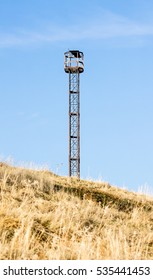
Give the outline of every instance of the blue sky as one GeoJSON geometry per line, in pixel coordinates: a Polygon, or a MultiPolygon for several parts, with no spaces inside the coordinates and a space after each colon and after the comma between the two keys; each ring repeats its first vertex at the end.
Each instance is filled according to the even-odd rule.
{"type": "Polygon", "coordinates": [[[44,0],[28,0],[24,1],[16,0],[0,0],[0,94],[1,98],[0,123],[1,128],[0,151],[1,160],[12,157],[15,164],[28,163],[32,162],[38,165],[46,165],[53,171],[63,175],[68,175],[68,76],[63,69],[64,52],[70,49],[78,49],[84,52],[85,60],[85,71],[81,76],[81,177],[107,181],[111,184],[127,188],[131,190],[136,190],[141,186],[147,185],[153,190],[153,58],[153,0],[93,0],[64,1],[44,0]]]}

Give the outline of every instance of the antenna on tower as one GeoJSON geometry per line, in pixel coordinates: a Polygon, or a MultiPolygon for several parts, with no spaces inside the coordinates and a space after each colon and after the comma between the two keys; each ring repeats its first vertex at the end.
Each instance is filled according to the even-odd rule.
{"type": "Polygon", "coordinates": [[[64,53],[64,68],[65,72],[69,74],[69,177],[74,176],[80,178],[80,73],[83,73],[84,69],[84,53],[77,50],[68,50],[70,51],[64,53]]]}

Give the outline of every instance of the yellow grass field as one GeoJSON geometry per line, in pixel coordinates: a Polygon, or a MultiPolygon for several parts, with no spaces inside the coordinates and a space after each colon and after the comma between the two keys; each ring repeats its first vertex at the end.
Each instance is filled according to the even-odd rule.
{"type": "Polygon", "coordinates": [[[0,259],[3,260],[76,260],[140,260],[153,259],[153,197],[130,192],[111,186],[107,183],[99,183],[58,176],[46,170],[39,171],[16,167],[12,167],[0,162],[0,259]]]}

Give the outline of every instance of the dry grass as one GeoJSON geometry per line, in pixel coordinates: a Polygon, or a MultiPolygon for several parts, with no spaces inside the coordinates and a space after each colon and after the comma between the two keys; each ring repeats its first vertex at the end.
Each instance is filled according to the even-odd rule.
{"type": "Polygon", "coordinates": [[[56,260],[63,259],[69,260],[78,259],[78,260],[93,259],[153,259],[153,199],[144,195],[136,194],[113,187],[106,183],[97,183],[86,181],[61,177],[55,175],[48,171],[36,171],[20,168],[11,167],[1,163],[0,166],[0,259],[14,260],[19,259],[52,259],[56,260]]]}

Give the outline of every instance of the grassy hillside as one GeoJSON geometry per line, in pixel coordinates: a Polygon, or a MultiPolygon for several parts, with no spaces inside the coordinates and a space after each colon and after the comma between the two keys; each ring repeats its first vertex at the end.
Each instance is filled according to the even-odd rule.
{"type": "Polygon", "coordinates": [[[126,191],[113,187],[106,183],[98,183],[57,176],[48,171],[36,171],[8,166],[0,162],[0,259],[80,259],[78,260],[88,259],[153,259],[153,198],[126,191]]]}

